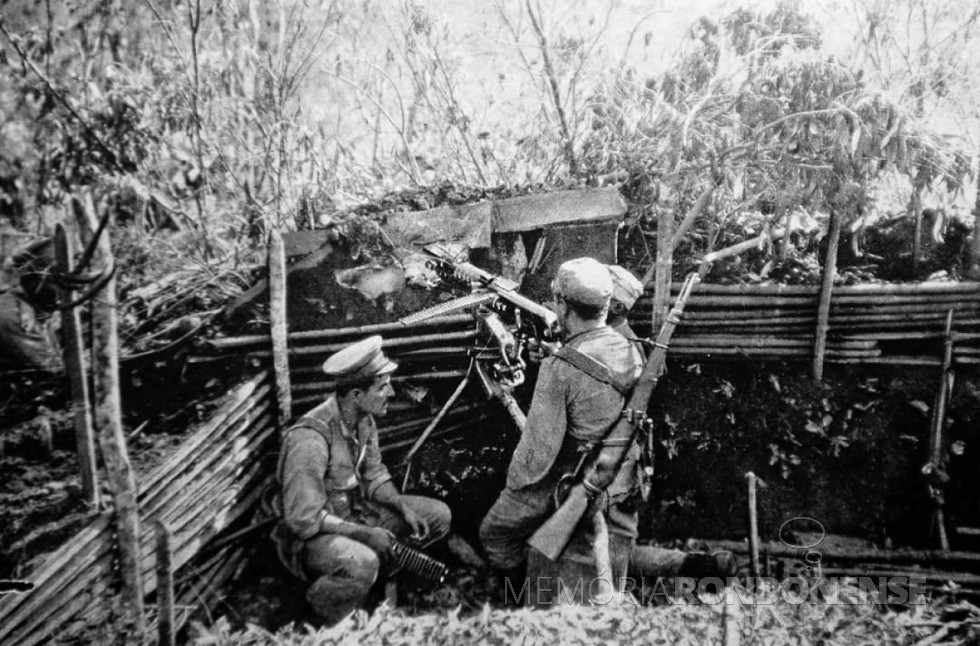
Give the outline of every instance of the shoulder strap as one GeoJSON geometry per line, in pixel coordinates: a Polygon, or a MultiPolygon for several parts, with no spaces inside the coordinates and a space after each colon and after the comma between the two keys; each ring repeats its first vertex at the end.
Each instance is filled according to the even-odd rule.
{"type": "Polygon", "coordinates": [[[616,377],[605,365],[569,345],[563,345],[554,356],[566,362],[596,380],[611,386],[624,397],[628,397],[632,389],[632,385],[621,378],[616,377]]]}
{"type": "Polygon", "coordinates": [[[304,415],[286,431],[288,432],[298,428],[307,428],[315,431],[326,440],[330,432],[329,424],[311,415],[304,415]]]}

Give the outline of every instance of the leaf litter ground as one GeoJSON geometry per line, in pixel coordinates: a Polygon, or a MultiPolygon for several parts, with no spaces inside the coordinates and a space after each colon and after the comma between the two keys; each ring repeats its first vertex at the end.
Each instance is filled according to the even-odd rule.
{"type": "Polygon", "coordinates": [[[944,600],[894,607],[874,605],[868,595],[855,588],[846,605],[834,594],[824,602],[795,603],[784,597],[771,604],[772,596],[742,592],[705,597],[703,603],[675,603],[656,607],[631,604],[600,606],[566,605],[547,610],[493,608],[488,604],[477,610],[463,613],[459,607],[414,615],[382,605],[372,615],[360,610],[333,627],[316,629],[308,625],[288,626],[274,633],[254,625],[235,632],[223,618],[208,629],[195,624],[190,643],[199,646],[306,646],[396,644],[608,644],[813,644],[822,645],[976,643],[980,640],[980,609],[965,601],[944,600]]]}

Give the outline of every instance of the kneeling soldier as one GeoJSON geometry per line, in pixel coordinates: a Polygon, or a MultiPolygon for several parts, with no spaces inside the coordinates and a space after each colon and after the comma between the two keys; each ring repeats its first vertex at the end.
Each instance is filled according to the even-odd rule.
{"type": "Polygon", "coordinates": [[[373,335],[331,356],[322,366],[325,373],[336,380],[336,391],[324,402],[298,420],[283,436],[278,472],[281,489],[282,518],[274,533],[281,560],[295,575],[311,583],[306,596],[315,612],[328,623],[335,623],[364,603],[371,588],[380,575],[393,574],[392,551],[396,537],[422,548],[443,538],[450,530],[451,512],[442,501],[398,493],[382,460],[374,417],[386,415],[388,398],[394,394],[389,375],[398,367],[381,352],[382,337],[373,335]]]}

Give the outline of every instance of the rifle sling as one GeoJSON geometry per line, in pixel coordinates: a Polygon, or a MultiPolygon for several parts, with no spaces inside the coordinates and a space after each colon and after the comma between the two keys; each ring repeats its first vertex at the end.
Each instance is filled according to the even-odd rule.
{"type": "Polygon", "coordinates": [[[628,397],[632,390],[632,384],[623,379],[616,376],[603,364],[569,345],[563,345],[553,356],[562,360],[600,382],[611,386],[624,397],[628,397]]]}
{"type": "MultiPolygon", "coordinates": [[[[569,345],[563,345],[553,356],[562,360],[599,382],[606,384],[612,387],[624,397],[624,406],[632,391],[632,384],[618,378],[603,364],[569,345]]],[[[634,442],[634,437],[610,439],[609,435],[616,426],[622,413],[622,409],[620,413],[600,439],[580,445],[579,449],[581,457],[572,474],[575,479],[580,479],[587,461],[595,457],[598,452],[604,447],[628,447],[634,442]]],[[[583,485],[588,484],[583,481],[583,485]]]]}
{"type": "Polygon", "coordinates": [[[293,428],[300,428],[302,427],[309,428],[316,431],[325,437],[331,432],[328,424],[317,418],[310,415],[303,415],[293,426],[293,428]]]}

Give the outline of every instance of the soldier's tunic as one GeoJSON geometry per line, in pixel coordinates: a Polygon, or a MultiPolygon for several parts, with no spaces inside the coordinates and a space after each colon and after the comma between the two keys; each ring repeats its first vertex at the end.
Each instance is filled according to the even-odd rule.
{"type": "MultiPolygon", "coordinates": [[[[526,558],[526,541],[555,509],[553,494],[562,475],[573,470],[581,455],[580,448],[603,438],[622,411],[624,396],[612,386],[601,382],[560,358],[550,357],[542,362],[524,432],[511,460],[505,488],[481,525],[480,536],[493,567],[505,570],[521,566],[526,558]]],[[[613,375],[632,386],[642,369],[642,359],[636,348],[621,335],[606,326],[581,333],[567,340],[567,344],[604,365],[613,375]]],[[[626,462],[607,492],[615,499],[622,499],[636,487],[635,466],[640,450],[634,445],[628,453],[626,462]]],[[[609,512],[609,531],[634,538],[637,534],[637,514],[621,504],[613,504],[609,512]]]]}
{"type": "MultiPolygon", "coordinates": [[[[406,536],[411,530],[401,517],[388,508],[373,501],[374,494],[391,476],[382,461],[376,425],[372,415],[363,416],[356,429],[348,429],[342,420],[336,398],[332,396],[298,421],[284,436],[278,470],[282,496],[282,521],[273,533],[281,560],[295,575],[315,583],[308,596],[315,607],[331,606],[341,617],[361,603],[378,575],[380,564],[378,557],[368,546],[344,536],[320,533],[324,519],[351,521],[389,529],[397,536],[406,536]]],[[[436,542],[448,533],[451,516],[448,507],[440,501],[419,496],[403,496],[413,509],[428,521],[430,530],[427,542],[436,542]]]]}

